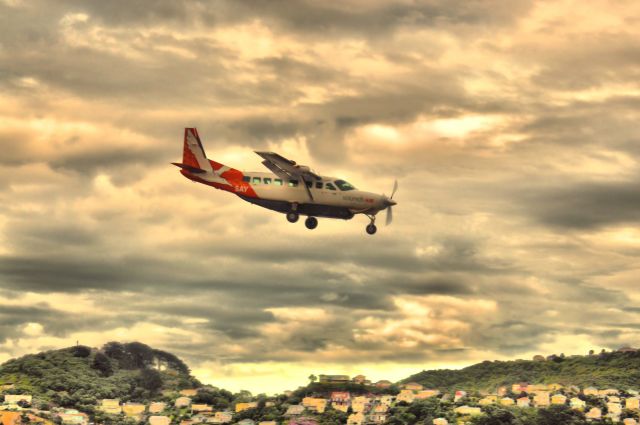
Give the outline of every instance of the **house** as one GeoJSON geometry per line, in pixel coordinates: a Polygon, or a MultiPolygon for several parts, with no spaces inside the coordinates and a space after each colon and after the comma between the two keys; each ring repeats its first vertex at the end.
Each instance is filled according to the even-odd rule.
{"type": "Polygon", "coordinates": [[[515,394],[519,394],[523,392],[528,392],[528,390],[529,384],[525,382],[520,382],[522,383],[517,383],[512,385],[512,392],[515,394]]]}
{"type": "Polygon", "coordinates": [[[143,404],[139,403],[126,403],[122,405],[122,410],[124,414],[128,417],[139,417],[145,412],[146,408],[147,407],[143,404]]]}
{"type": "Polygon", "coordinates": [[[370,398],[362,396],[358,396],[353,399],[351,403],[351,407],[353,411],[353,412],[357,413],[360,412],[364,412],[367,408],[370,402],[370,398]]]}
{"type": "Polygon", "coordinates": [[[149,413],[159,413],[165,410],[166,407],[166,403],[162,402],[152,402],[149,406],[149,410],[148,408],[149,413]]]}
{"type": "Polygon", "coordinates": [[[603,396],[619,395],[619,390],[613,388],[609,388],[607,389],[599,390],[598,392],[598,396],[603,396]]]}
{"type": "Polygon", "coordinates": [[[472,416],[479,415],[482,413],[480,408],[478,407],[472,407],[468,406],[464,405],[466,406],[461,406],[454,409],[454,412],[460,415],[468,415],[472,416]]]}
{"type": "Polygon", "coordinates": [[[363,375],[356,375],[352,380],[354,383],[364,385],[370,385],[371,383],[371,381],[366,379],[367,378],[363,375]]]}
{"type": "Polygon", "coordinates": [[[567,398],[565,395],[561,394],[556,394],[551,397],[551,404],[558,405],[562,405],[566,404],[567,398]]]}
{"type": "Polygon", "coordinates": [[[515,404],[514,400],[513,399],[508,397],[505,397],[500,400],[500,404],[504,406],[511,406],[515,404]]]}
{"type": "Polygon", "coordinates": [[[640,410],[640,398],[636,396],[637,397],[630,397],[625,400],[625,408],[631,410],[640,410]]]}
{"type": "Polygon", "coordinates": [[[365,420],[365,415],[361,412],[357,413],[350,414],[347,420],[347,425],[363,425],[365,420]]]}
{"type": "Polygon", "coordinates": [[[466,391],[458,390],[456,392],[455,390],[454,401],[455,402],[457,402],[462,399],[467,395],[466,391]]]}
{"type": "Polygon", "coordinates": [[[217,411],[214,415],[209,421],[213,423],[221,424],[231,422],[233,418],[233,413],[229,411],[217,411]]]}
{"type": "Polygon", "coordinates": [[[367,422],[370,423],[381,425],[385,423],[388,417],[387,413],[375,412],[367,416],[367,422]]]}
{"type": "Polygon", "coordinates": [[[74,425],[88,425],[89,421],[89,417],[84,413],[79,412],[78,410],[72,409],[66,409],[63,413],[59,413],[58,416],[61,420],[63,424],[74,425]]]}
{"type": "Polygon", "coordinates": [[[333,402],[339,403],[346,402],[350,402],[351,398],[351,396],[349,392],[337,391],[336,392],[332,392],[330,395],[330,400],[333,402]]]}
{"type": "Polygon", "coordinates": [[[525,408],[530,407],[530,401],[529,397],[521,397],[517,399],[517,406],[521,408],[525,408]]]}
{"type": "Polygon", "coordinates": [[[619,416],[622,412],[622,404],[613,402],[609,402],[605,405],[607,405],[607,409],[610,415],[611,414],[617,415],[619,416]]]}
{"type": "Polygon", "coordinates": [[[292,405],[290,406],[289,406],[285,414],[285,415],[290,416],[300,415],[304,413],[305,407],[302,405],[292,405]]]}
{"type": "Polygon", "coordinates": [[[390,381],[386,380],[380,380],[375,383],[375,387],[383,389],[388,388],[393,384],[390,381]]]}
{"type": "Polygon", "coordinates": [[[297,418],[293,418],[289,421],[288,425],[318,425],[318,423],[315,419],[307,417],[301,417],[297,418]]]}
{"type": "Polygon", "coordinates": [[[424,389],[422,385],[418,383],[412,382],[405,384],[401,387],[406,390],[419,391],[424,389]]]}
{"type": "Polygon", "coordinates": [[[556,383],[554,383],[548,385],[548,389],[551,391],[558,391],[564,388],[564,386],[560,384],[556,383]]]}
{"type": "Polygon", "coordinates": [[[527,393],[535,393],[533,394],[540,392],[547,392],[551,389],[548,385],[542,384],[535,384],[533,385],[528,385],[527,389],[527,393]]]}
{"type": "Polygon", "coordinates": [[[586,407],[586,402],[583,400],[577,397],[573,397],[570,401],[570,405],[572,409],[580,410],[584,410],[586,407]]]}
{"type": "Polygon", "coordinates": [[[198,389],[184,389],[180,391],[180,395],[188,397],[193,397],[197,395],[198,389]]]}
{"type": "Polygon", "coordinates": [[[302,405],[306,408],[310,410],[318,413],[322,413],[326,410],[327,400],[323,398],[305,397],[302,401],[302,405]]]}
{"type": "Polygon", "coordinates": [[[275,421],[262,421],[257,424],[259,425],[277,425],[277,422],[275,421]]]}
{"type": "Polygon", "coordinates": [[[167,416],[162,416],[153,415],[148,418],[149,425],[170,425],[171,421],[171,419],[167,416]]]}
{"type": "Polygon", "coordinates": [[[380,403],[385,405],[390,406],[393,404],[395,397],[391,395],[382,395],[377,398],[377,399],[380,403]]]}
{"type": "Polygon", "coordinates": [[[550,405],[550,396],[549,392],[539,392],[535,394],[534,399],[534,405],[538,407],[545,407],[550,405]]]}
{"type": "Polygon", "coordinates": [[[105,413],[110,414],[114,414],[116,415],[121,413],[122,409],[120,405],[120,399],[102,399],[98,408],[98,409],[105,413]]]}
{"type": "Polygon", "coordinates": [[[211,412],[213,411],[213,407],[209,405],[205,404],[192,404],[191,408],[192,410],[192,412],[211,412]]]}
{"type": "Polygon", "coordinates": [[[449,425],[447,419],[445,418],[437,418],[433,420],[433,425],[449,425]]]}
{"type": "Polygon", "coordinates": [[[413,390],[408,389],[404,389],[400,391],[400,392],[396,397],[396,402],[401,402],[403,401],[407,403],[411,403],[416,399],[415,394],[413,390]]]}
{"type": "Polygon", "coordinates": [[[255,421],[252,420],[247,418],[248,419],[244,419],[238,422],[237,421],[237,425],[255,425],[255,421]]]}
{"type": "Polygon", "coordinates": [[[480,400],[479,399],[479,404],[482,406],[490,405],[496,403],[497,401],[497,396],[495,395],[488,395],[490,396],[486,396],[480,400]]]}
{"type": "Polygon", "coordinates": [[[592,407],[585,415],[585,417],[588,419],[597,419],[597,420],[601,419],[602,415],[601,409],[600,409],[596,407],[592,407]]]}
{"type": "Polygon", "coordinates": [[[633,418],[627,418],[623,420],[623,424],[626,425],[638,425],[638,422],[633,418]]]}
{"type": "Polygon", "coordinates": [[[319,383],[338,383],[345,384],[350,382],[350,380],[349,376],[345,375],[325,375],[321,374],[320,376],[319,374],[319,383]]]}
{"type": "Polygon", "coordinates": [[[598,389],[594,387],[588,387],[583,390],[583,394],[585,395],[598,396],[598,389]]]}
{"type": "Polygon", "coordinates": [[[18,395],[10,394],[6,394],[4,397],[4,404],[17,404],[20,402],[24,402],[30,404],[31,404],[32,400],[32,395],[22,394],[18,395]]]}
{"type": "Polygon", "coordinates": [[[0,411],[0,425],[15,425],[20,424],[20,416],[21,416],[20,412],[6,412],[0,411]]]}
{"type": "Polygon", "coordinates": [[[182,396],[177,398],[174,405],[178,408],[184,407],[188,407],[191,403],[191,398],[186,396],[182,396]]]}
{"type": "Polygon", "coordinates": [[[607,399],[608,402],[611,402],[620,403],[621,401],[620,397],[616,396],[608,396],[607,399]]]}
{"type": "Polygon", "coordinates": [[[505,386],[499,386],[497,390],[497,396],[503,396],[507,394],[508,390],[509,389],[505,386]]]}
{"type": "Polygon", "coordinates": [[[348,410],[350,406],[350,403],[340,403],[332,402],[331,406],[332,406],[333,409],[346,413],[348,410]]]}
{"type": "Polygon", "coordinates": [[[436,396],[440,394],[440,390],[427,389],[423,389],[425,390],[420,390],[415,393],[415,399],[421,399],[419,400],[425,399],[436,396]]]}
{"type": "Polygon", "coordinates": [[[250,409],[256,408],[258,404],[257,402],[239,402],[241,403],[236,403],[235,410],[236,414],[237,413],[250,409]]]}
{"type": "Polygon", "coordinates": [[[383,404],[377,404],[370,410],[374,413],[386,413],[389,411],[390,407],[389,405],[383,404]]]}

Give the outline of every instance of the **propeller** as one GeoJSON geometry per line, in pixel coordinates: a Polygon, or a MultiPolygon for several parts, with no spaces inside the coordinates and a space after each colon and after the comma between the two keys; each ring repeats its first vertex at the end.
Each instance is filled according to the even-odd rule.
{"type": "Polygon", "coordinates": [[[393,197],[395,194],[398,188],[398,183],[395,179],[393,189],[390,197],[386,198],[385,196],[385,203],[387,212],[386,215],[386,223],[384,224],[388,225],[392,223],[393,219],[392,206],[397,204],[394,200],[393,202],[393,197]]]}

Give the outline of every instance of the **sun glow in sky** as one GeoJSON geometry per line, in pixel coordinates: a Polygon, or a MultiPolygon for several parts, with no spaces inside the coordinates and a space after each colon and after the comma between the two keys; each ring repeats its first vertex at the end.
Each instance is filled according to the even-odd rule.
{"type": "Polygon", "coordinates": [[[640,344],[640,261],[639,75],[638,66],[640,3],[632,1],[433,1],[271,2],[187,0],[91,1],[0,1],[0,360],[79,343],[97,347],[109,341],[140,341],[182,357],[201,381],[229,389],[273,393],[303,385],[311,373],[364,374],[373,379],[397,380],[428,368],[461,367],[483,360],[529,358],[536,354],[575,353],[640,344]],[[273,150],[325,175],[340,176],[362,189],[389,194],[396,178],[399,182],[393,224],[372,237],[365,234],[366,219],[322,220],[314,232],[230,195],[186,180],[168,163],[181,159],[183,127],[197,126],[209,158],[240,169],[264,170],[253,150],[273,150]]]}

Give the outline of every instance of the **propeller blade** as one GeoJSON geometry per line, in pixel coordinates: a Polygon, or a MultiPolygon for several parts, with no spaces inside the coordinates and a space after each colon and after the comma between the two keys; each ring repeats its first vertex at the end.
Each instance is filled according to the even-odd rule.
{"type": "Polygon", "coordinates": [[[389,199],[393,199],[393,197],[398,188],[398,183],[397,178],[394,182],[393,190],[392,191],[391,195],[389,199]]]}
{"type": "Polygon", "coordinates": [[[391,224],[393,220],[392,207],[393,206],[388,206],[387,209],[386,221],[385,225],[387,225],[387,226],[391,224]]]}

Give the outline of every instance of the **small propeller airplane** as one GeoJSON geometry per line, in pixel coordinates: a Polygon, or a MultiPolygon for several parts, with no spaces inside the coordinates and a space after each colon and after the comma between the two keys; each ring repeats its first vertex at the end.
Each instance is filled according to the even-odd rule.
{"type": "Polygon", "coordinates": [[[294,223],[298,221],[300,215],[306,215],[305,225],[309,229],[315,229],[319,223],[316,217],[338,218],[347,220],[353,218],[355,214],[365,214],[371,222],[366,226],[366,232],[371,235],[376,233],[376,214],[383,210],[387,209],[386,224],[392,223],[392,206],[397,205],[393,198],[398,186],[395,180],[392,192],[389,197],[359,190],[343,179],[318,175],[307,166],[300,165],[276,153],[255,151],[263,159],[262,163],[272,172],[242,172],[207,158],[196,128],[185,128],[182,163],[173,163],[180,168],[181,174],[190,180],[233,193],[250,203],[285,214],[288,221],[294,223]]]}

